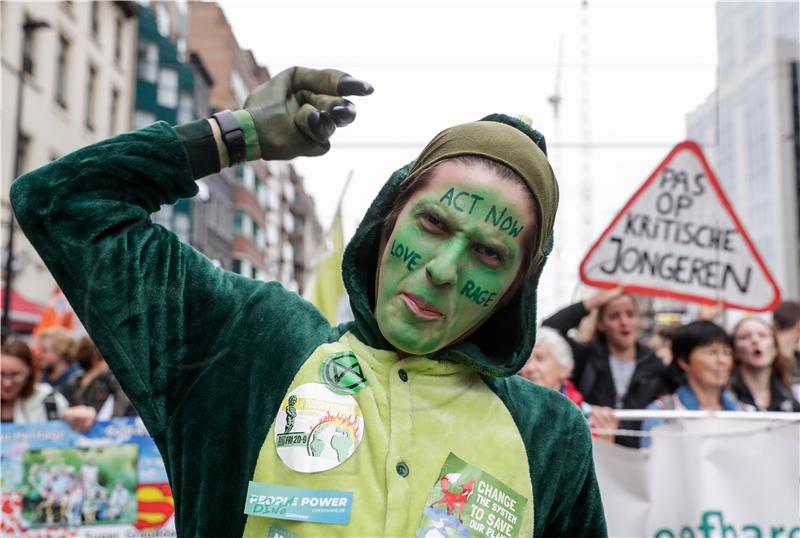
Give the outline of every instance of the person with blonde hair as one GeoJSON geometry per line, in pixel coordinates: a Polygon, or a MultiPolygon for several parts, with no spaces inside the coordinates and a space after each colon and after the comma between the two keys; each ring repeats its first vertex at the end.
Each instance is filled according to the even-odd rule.
{"type": "Polygon", "coordinates": [[[791,390],[792,359],[782,356],[774,328],[761,318],[750,316],[742,319],[734,327],[732,333],[734,348],[734,370],[731,380],[731,388],[742,407],[747,410],[796,412],[800,411],[800,404],[794,397],[791,390]]]}
{"type": "Polygon", "coordinates": [[[74,377],[81,373],[81,367],[71,359],[78,343],[67,328],[59,326],[52,326],[37,334],[38,350],[38,356],[42,372],[41,381],[51,385],[55,389],[60,389],[72,381],[74,377]]]}

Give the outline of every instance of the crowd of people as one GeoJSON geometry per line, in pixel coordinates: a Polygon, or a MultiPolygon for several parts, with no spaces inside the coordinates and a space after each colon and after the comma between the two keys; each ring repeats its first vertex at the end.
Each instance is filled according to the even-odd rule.
{"type": "Polygon", "coordinates": [[[9,337],[2,343],[2,364],[0,370],[2,381],[2,422],[20,424],[42,423],[49,420],[64,419],[77,431],[86,431],[98,420],[107,420],[113,417],[134,416],[136,412],[100,353],[88,336],[77,337],[68,329],[57,325],[43,330],[28,341],[18,337],[9,337]]]}
{"type": "MultiPolygon", "coordinates": [[[[598,436],[632,448],[649,444],[646,437],[609,434],[612,430],[649,429],[663,421],[659,419],[644,421],[620,421],[614,416],[613,409],[728,410],[800,412],[800,301],[784,301],[773,313],[771,323],[758,316],[743,316],[729,332],[712,320],[700,319],[678,327],[660,327],[646,342],[642,337],[637,298],[617,288],[598,292],[583,301],[571,305],[546,318],[537,332],[537,339],[529,360],[518,373],[532,382],[560,392],[581,408],[594,430],[607,433],[598,436]]],[[[97,348],[87,336],[77,338],[64,327],[50,327],[40,332],[29,343],[18,337],[7,338],[2,347],[2,423],[34,423],[57,419],[65,419],[78,431],[86,431],[95,421],[137,414],[97,348]]]]}
{"type": "MultiPolygon", "coordinates": [[[[734,325],[730,333],[711,319],[699,319],[678,327],[659,328],[646,343],[642,337],[640,313],[636,297],[620,287],[597,292],[585,300],[562,309],[543,321],[531,357],[519,373],[522,377],[560,392],[581,407],[594,430],[605,432],[604,437],[624,446],[645,447],[650,444],[647,436],[609,434],[613,430],[648,430],[664,420],[618,421],[612,409],[725,410],[799,412],[797,378],[800,374],[800,302],[788,300],[781,303],[772,315],[772,323],[761,317],[745,316],[734,325]]],[[[700,318],[714,318],[719,309],[702,309],[700,318]]]]}

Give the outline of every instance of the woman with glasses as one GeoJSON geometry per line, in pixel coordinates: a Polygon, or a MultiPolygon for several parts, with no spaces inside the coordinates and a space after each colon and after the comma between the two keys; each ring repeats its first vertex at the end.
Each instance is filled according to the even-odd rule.
{"type": "Polygon", "coordinates": [[[2,423],[8,423],[27,424],[44,422],[60,418],[68,406],[67,400],[60,394],[54,391],[50,385],[36,382],[38,372],[34,366],[31,350],[26,343],[18,339],[9,339],[2,347],[2,363],[0,369],[0,377],[2,381],[2,390],[0,398],[2,402],[2,423]]]}

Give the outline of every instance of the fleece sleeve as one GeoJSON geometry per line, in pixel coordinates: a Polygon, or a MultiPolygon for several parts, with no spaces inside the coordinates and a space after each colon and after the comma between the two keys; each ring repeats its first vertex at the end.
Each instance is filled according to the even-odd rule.
{"type": "Polygon", "coordinates": [[[514,419],[526,448],[534,498],[534,538],[557,536],[600,538],[607,536],[606,523],[599,489],[594,470],[590,429],[579,408],[560,393],[537,385],[518,376],[491,378],[484,376],[484,380],[505,404],[514,419]]]}
{"type": "Polygon", "coordinates": [[[595,474],[590,431],[586,420],[580,414],[570,413],[570,435],[564,437],[567,444],[558,482],[558,490],[563,493],[560,503],[555,504],[542,536],[602,537],[608,535],[600,492],[595,474]]]}
{"type": "Polygon", "coordinates": [[[192,175],[214,171],[217,155],[203,163],[189,157],[190,153],[204,154],[211,131],[198,122],[178,135],[174,129],[161,122],[141,130],[114,137],[79,150],[18,178],[11,187],[11,200],[19,224],[48,267],[145,422],[153,437],[160,433],[195,380],[221,356],[222,335],[228,333],[240,309],[255,292],[257,283],[215,267],[209,259],[151,220],[150,215],[162,205],[193,196],[198,191],[192,175]]]}

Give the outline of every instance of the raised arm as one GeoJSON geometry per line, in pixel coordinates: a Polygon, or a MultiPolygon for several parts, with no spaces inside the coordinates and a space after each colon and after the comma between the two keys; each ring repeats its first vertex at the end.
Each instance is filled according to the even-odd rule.
{"type": "MultiPolygon", "coordinates": [[[[300,301],[276,284],[264,284],[215,268],[204,255],[179,241],[175,235],[152,223],[150,215],[162,206],[196,194],[195,179],[214,172],[230,162],[229,149],[237,150],[235,133],[224,135],[216,120],[200,120],[173,129],[163,122],[83,148],[15,180],[11,190],[11,202],[21,227],[47,265],[154,436],[160,432],[194,381],[214,362],[225,359],[232,341],[248,337],[235,331],[235,321],[253,295],[273,297],[276,309],[288,301],[300,301]]],[[[288,159],[300,155],[319,155],[329,148],[328,139],[337,124],[344,124],[356,117],[352,104],[338,96],[339,87],[360,89],[369,94],[370,87],[338,71],[291,68],[255,90],[242,110],[232,113],[245,141],[246,158],[288,159]]],[[[309,310],[312,321],[321,323],[322,317],[309,310]]]]}

